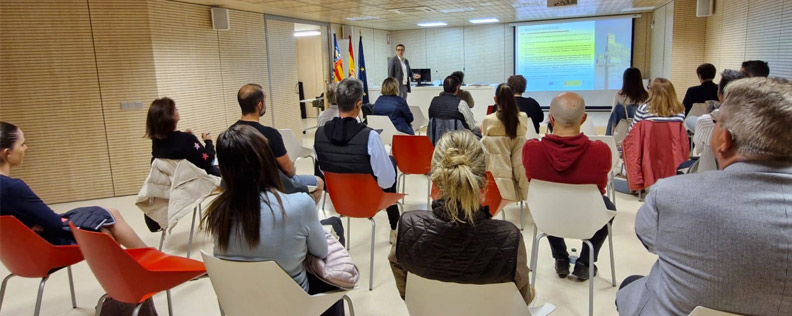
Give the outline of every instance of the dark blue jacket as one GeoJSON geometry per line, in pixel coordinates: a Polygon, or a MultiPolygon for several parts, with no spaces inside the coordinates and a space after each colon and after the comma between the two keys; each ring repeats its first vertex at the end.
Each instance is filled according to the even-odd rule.
{"type": "Polygon", "coordinates": [[[410,135],[414,135],[414,132],[410,125],[414,118],[405,99],[394,95],[381,95],[376,101],[373,106],[373,115],[387,115],[390,119],[397,130],[410,135]]]}

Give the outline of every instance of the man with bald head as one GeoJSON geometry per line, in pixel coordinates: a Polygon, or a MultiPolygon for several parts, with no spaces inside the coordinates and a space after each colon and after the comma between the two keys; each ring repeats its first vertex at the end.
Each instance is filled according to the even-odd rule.
{"type": "MultiPolygon", "coordinates": [[[[609,147],[601,141],[590,141],[580,130],[580,126],[587,118],[585,111],[585,102],[579,94],[566,92],[557,96],[552,100],[548,117],[554,131],[541,139],[532,139],[527,141],[523,148],[522,157],[528,181],[535,179],[559,183],[576,184],[596,184],[604,195],[608,179],[608,174],[611,168],[611,153],[609,147]]],[[[569,255],[563,238],[548,236],[557,274],[561,278],[569,276],[569,255]]],[[[588,264],[590,255],[588,247],[583,244],[579,259],[575,263],[571,279],[580,281],[587,280],[590,276],[588,264]]],[[[607,235],[607,225],[597,232],[590,240],[594,248],[594,261],[597,262],[597,255],[607,235]]],[[[615,206],[603,195],[604,202],[608,209],[615,210],[615,206]]],[[[596,265],[592,274],[596,275],[596,265]]]]}

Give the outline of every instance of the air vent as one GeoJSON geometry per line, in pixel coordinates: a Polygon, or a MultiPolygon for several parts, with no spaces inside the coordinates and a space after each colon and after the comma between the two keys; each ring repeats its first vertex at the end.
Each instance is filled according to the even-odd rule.
{"type": "Polygon", "coordinates": [[[435,11],[434,9],[427,7],[409,7],[411,8],[406,8],[390,9],[389,11],[396,14],[419,14],[434,13],[435,11]]]}

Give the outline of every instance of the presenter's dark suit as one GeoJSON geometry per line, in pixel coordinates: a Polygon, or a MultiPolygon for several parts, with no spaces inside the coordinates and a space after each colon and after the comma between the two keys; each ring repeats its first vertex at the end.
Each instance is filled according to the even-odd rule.
{"type": "Polygon", "coordinates": [[[399,83],[399,96],[400,96],[406,99],[407,93],[411,92],[409,83],[411,79],[411,74],[412,74],[409,62],[405,57],[404,61],[406,68],[408,74],[404,74],[402,70],[401,63],[398,56],[395,56],[390,59],[388,66],[388,77],[392,77],[396,79],[399,83]],[[407,76],[408,85],[404,85],[403,81],[405,76],[407,76]]]}
{"type": "Polygon", "coordinates": [[[708,100],[718,100],[718,85],[711,81],[706,81],[701,84],[702,85],[691,87],[688,89],[682,102],[685,108],[685,114],[687,115],[690,111],[694,103],[703,103],[708,100]]]}

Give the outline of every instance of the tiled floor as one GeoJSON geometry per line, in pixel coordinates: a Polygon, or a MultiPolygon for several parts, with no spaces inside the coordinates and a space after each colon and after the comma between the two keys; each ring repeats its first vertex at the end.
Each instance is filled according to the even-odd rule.
{"type": "MultiPolygon", "coordinates": [[[[387,258],[390,247],[387,240],[389,231],[386,214],[380,212],[375,218],[377,225],[375,253],[374,291],[368,291],[369,269],[370,225],[367,220],[352,220],[352,236],[350,252],[361,272],[360,288],[350,292],[357,315],[407,315],[407,309],[397,293],[387,258]]],[[[634,225],[635,214],[641,204],[636,197],[617,193],[617,205],[618,213],[613,224],[617,284],[627,276],[635,274],[646,274],[656,259],[654,255],[647,252],[635,236],[634,225]]],[[[60,271],[52,275],[45,290],[41,315],[93,315],[96,301],[104,293],[85,262],[73,266],[78,308],[71,310],[66,272],[60,271]]],[[[588,283],[579,283],[555,277],[553,262],[547,242],[543,240],[539,247],[539,261],[536,290],[539,302],[550,302],[558,307],[553,315],[588,315],[588,283]]],[[[178,286],[172,291],[175,315],[219,315],[218,304],[209,280],[205,278],[178,286]]],[[[100,205],[119,209],[146,243],[154,247],[158,245],[160,234],[149,233],[143,221],[141,211],[134,205],[135,196],[123,197],[50,205],[57,212],[65,212],[75,207],[89,205],[100,205]]],[[[0,315],[32,315],[39,280],[15,277],[9,281],[0,315]]],[[[614,305],[616,287],[611,286],[607,242],[601,251],[598,265],[600,273],[595,280],[594,315],[617,315],[614,305]]],[[[425,178],[417,176],[408,176],[406,210],[426,209],[425,191],[426,187],[425,178]]],[[[182,256],[186,253],[190,216],[184,217],[165,243],[165,252],[182,256]]],[[[192,258],[199,258],[198,249],[212,253],[212,241],[201,231],[197,233],[192,258]]],[[[526,227],[523,233],[530,257],[531,248],[532,224],[530,215],[526,212],[525,221],[526,227]]],[[[519,225],[519,205],[511,204],[506,209],[507,220],[519,225]]],[[[164,292],[154,297],[160,315],[167,315],[167,307],[164,292]]],[[[310,174],[312,169],[310,160],[301,160],[298,164],[298,172],[310,174]]],[[[305,145],[313,144],[310,131],[304,141],[305,145]]],[[[0,267],[0,278],[7,274],[5,267],[0,267]]],[[[569,242],[568,246],[580,249],[580,244],[569,242]]],[[[335,214],[328,202],[328,215],[335,214]]]]}

